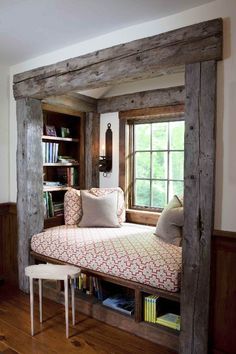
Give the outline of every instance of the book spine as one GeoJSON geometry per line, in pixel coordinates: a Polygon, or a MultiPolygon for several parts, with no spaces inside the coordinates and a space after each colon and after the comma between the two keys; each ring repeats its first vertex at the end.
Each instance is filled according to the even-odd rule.
{"type": "Polygon", "coordinates": [[[43,163],[45,163],[45,142],[42,142],[42,151],[43,163]]]}
{"type": "Polygon", "coordinates": [[[151,296],[151,321],[153,324],[154,320],[154,296],[151,296]]]}
{"type": "Polygon", "coordinates": [[[59,161],[58,160],[58,153],[59,147],[59,143],[56,143],[56,153],[55,162],[59,161]]]}
{"type": "Polygon", "coordinates": [[[147,321],[150,322],[150,296],[148,296],[147,299],[147,321]]]}
{"type": "Polygon", "coordinates": [[[147,297],[144,297],[144,321],[147,321],[147,297]]]}
{"type": "Polygon", "coordinates": [[[46,141],[45,146],[45,163],[49,162],[48,161],[48,144],[46,141]]]}
{"type": "Polygon", "coordinates": [[[70,188],[71,186],[71,168],[67,168],[67,183],[70,188]]]}
{"type": "Polygon", "coordinates": [[[82,290],[82,281],[83,283],[82,273],[79,277],[79,286],[78,284],[79,290],[82,290]]]}

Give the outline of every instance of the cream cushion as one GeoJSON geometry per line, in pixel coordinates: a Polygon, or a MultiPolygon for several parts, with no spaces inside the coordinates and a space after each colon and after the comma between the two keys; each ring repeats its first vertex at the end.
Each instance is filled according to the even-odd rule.
{"type": "Polygon", "coordinates": [[[120,226],[117,215],[117,211],[118,197],[117,191],[115,191],[106,195],[100,196],[96,196],[86,191],[81,191],[82,204],[82,208],[83,212],[82,218],[79,224],[80,227],[118,227],[120,226]]]}
{"type": "Polygon", "coordinates": [[[182,229],[184,221],[183,209],[183,205],[180,199],[175,195],[162,212],[157,223],[155,234],[167,243],[175,245],[180,247],[182,240],[182,229]]]}
{"type": "MultiPolygon", "coordinates": [[[[83,212],[82,207],[81,197],[80,195],[81,191],[71,188],[65,193],[64,200],[64,217],[66,225],[78,225],[82,217],[83,212]]],[[[117,190],[118,196],[118,201],[117,214],[119,223],[122,224],[125,220],[125,210],[124,193],[122,189],[118,187],[114,188],[91,188],[88,192],[96,196],[104,196],[117,190]]]]}

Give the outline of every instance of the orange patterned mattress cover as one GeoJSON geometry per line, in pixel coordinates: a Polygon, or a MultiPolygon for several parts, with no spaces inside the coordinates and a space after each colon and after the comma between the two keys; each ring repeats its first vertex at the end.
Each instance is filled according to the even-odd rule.
{"type": "Polygon", "coordinates": [[[182,261],[182,248],[165,243],[153,234],[156,228],[141,225],[137,225],[126,223],[120,228],[80,228],[76,226],[67,226],[65,225],[51,228],[41,233],[34,235],[31,240],[31,249],[36,253],[85,268],[136,282],[172,292],[176,292],[180,290],[181,267],[182,261]]]}

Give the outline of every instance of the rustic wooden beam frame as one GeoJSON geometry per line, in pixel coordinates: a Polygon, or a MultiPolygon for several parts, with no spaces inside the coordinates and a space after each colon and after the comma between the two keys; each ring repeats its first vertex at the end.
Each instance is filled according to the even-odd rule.
{"type": "Polygon", "coordinates": [[[64,94],[69,91],[85,89],[117,84],[143,78],[148,78],[166,73],[174,67],[201,61],[214,60],[221,60],[222,56],[222,19],[217,19],[204,22],[151,37],[142,39],[105,49],[76,58],[52,65],[20,74],[14,76],[14,95],[16,99],[24,97],[32,97],[41,99],[48,96],[64,94]]]}
{"type": "Polygon", "coordinates": [[[185,140],[184,207],[183,266],[182,279],[181,302],[182,325],[180,345],[180,353],[193,353],[195,354],[208,352],[208,327],[209,305],[210,281],[210,268],[211,236],[213,231],[214,221],[214,183],[215,161],[215,128],[216,106],[216,61],[205,62],[186,65],[185,81],[186,85],[186,111],[185,140]]]}
{"type": "Polygon", "coordinates": [[[28,280],[25,276],[25,267],[29,265],[30,261],[30,236],[43,230],[44,214],[42,197],[43,193],[43,178],[42,174],[43,168],[43,161],[39,158],[41,151],[41,138],[43,134],[43,115],[40,101],[35,99],[28,98],[17,100],[17,186],[18,190],[17,197],[17,210],[18,232],[18,270],[20,289],[27,290],[29,285],[28,280]]]}
{"type": "Polygon", "coordinates": [[[177,105],[184,104],[185,100],[185,90],[184,86],[179,86],[170,88],[151,90],[145,91],[129,94],[111,97],[106,98],[97,100],[97,111],[100,113],[116,112],[117,111],[121,112],[135,109],[139,109],[157,107],[171,105],[177,105]]]}
{"type": "Polygon", "coordinates": [[[24,275],[24,268],[29,262],[29,239],[32,234],[42,230],[43,226],[42,179],[42,161],[38,158],[41,147],[41,114],[40,101],[34,99],[42,99],[52,95],[58,95],[77,90],[111,85],[143,78],[149,78],[169,72],[182,65],[186,65],[186,119],[187,125],[186,142],[189,153],[186,157],[185,170],[185,192],[190,194],[186,198],[183,250],[183,258],[182,299],[181,306],[182,320],[180,340],[180,353],[185,354],[207,353],[208,299],[208,283],[210,272],[209,266],[210,252],[210,240],[213,220],[214,160],[214,152],[215,86],[216,78],[215,61],[222,59],[222,19],[217,19],[186,27],[151,37],[142,39],[92,53],[73,59],[20,74],[14,76],[14,95],[17,102],[18,146],[18,189],[19,253],[18,257],[20,282],[20,289],[27,290],[27,285],[24,275]],[[195,154],[193,163],[190,163],[190,151],[195,154]]]}
{"type": "Polygon", "coordinates": [[[77,111],[86,112],[96,112],[97,110],[97,100],[86,96],[75,93],[70,93],[66,95],[54,96],[52,96],[48,97],[42,101],[44,105],[48,105],[58,107],[58,105],[61,109],[65,108],[65,112],[69,110],[77,112],[77,111]]]}

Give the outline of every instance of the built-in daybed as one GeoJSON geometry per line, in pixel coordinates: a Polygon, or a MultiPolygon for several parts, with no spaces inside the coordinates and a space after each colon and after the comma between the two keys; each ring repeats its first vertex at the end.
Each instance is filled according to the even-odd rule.
{"type": "MultiPolygon", "coordinates": [[[[131,281],[170,292],[179,292],[180,286],[182,256],[181,247],[165,242],[155,234],[155,228],[150,226],[125,223],[125,209],[124,194],[121,188],[93,188],[84,193],[72,188],[65,195],[65,225],[50,228],[41,233],[34,235],[31,240],[31,249],[34,253],[60,261],[76,265],[88,271],[93,271],[131,281]],[[106,203],[109,210],[105,209],[105,213],[97,209],[106,208],[106,203]],[[110,211],[109,221],[104,220],[110,211]],[[85,196],[92,205],[86,204],[85,196]],[[99,219],[94,221],[95,217],[99,219]],[[117,227],[108,227],[114,225],[117,227]]],[[[183,208],[179,211],[183,214],[183,208]]]]}
{"type": "MultiPolygon", "coordinates": [[[[134,316],[135,322],[143,322],[143,307],[145,294],[155,294],[167,299],[179,302],[182,255],[182,248],[165,242],[155,234],[156,229],[150,226],[134,224],[125,222],[124,196],[121,188],[92,188],[89,193],[99,198],[116,193],[118,197],[117,210],[117,218],[120,222],[119,227],[80,227],[82,214],[84,214],[80,191],[72,189],[65,194],[65,225],[58,226],[47,229],[31,238],[31,254],[36,260],[62,264],[72,264],[80,267],[85,274],[95,276],[101,280],[134,290],[135,304],[135,312],[134,316]]],[[[173,331],[165,335],[170,335],[171,347],[176,348],[178,333],[173,331]]],[[[124,329],[128,329],[124,322],[120,321],[124,329]]],[[[80,309],[83,313],[83,308],[80,304],[80,309]]]]}

